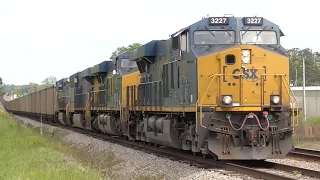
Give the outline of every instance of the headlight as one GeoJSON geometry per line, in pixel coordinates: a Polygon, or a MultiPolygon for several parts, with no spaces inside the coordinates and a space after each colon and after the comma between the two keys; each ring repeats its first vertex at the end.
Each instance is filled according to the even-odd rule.
{"type": "Polygon", "coordinates": [[[223,98],[223,102],[228,105],[229,104],[232,102],[232,98],[229,96],[224,96],[223,98]]]}
{"type": "Polygon", "coordinates": [[[242,55],[245,56],[249,56],[250,54],[250,50],[242,50],[242,55]]]}
{"type": "Polygon", "coordinates": [[[242,58],[242,63],[245,64],[249,64],[251,59],[251,54],[250,50],[242,50],[241,54],[242,52],[242,57],[241,60],[242,58]]]}
{"type": "Polygon", "coordinates": [[[242,61],[245,65],[246,64],[250,63],[250,57],[246,57],[242,56],[242,61]]]}
{"type": "Polygon", "coordinates": [[[278,104],[280,101],[280,97],[278,96],[274,96],[272,97],[272,101],[274,104],[278,104]]]}

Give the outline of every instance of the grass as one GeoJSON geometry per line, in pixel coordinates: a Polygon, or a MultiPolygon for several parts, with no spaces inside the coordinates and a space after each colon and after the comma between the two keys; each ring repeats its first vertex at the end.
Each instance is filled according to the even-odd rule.
{"type": "Polygon", "coordinates": [[[299,118],[298,116],[299,124],[298,122],[298,127],[295,127],[295,131],[293,141],[295,147],[304,148],[309,149],[320,150],[320,124],[320,117],[318,116],[313,116],[306,119],[306,121],[303,120],[303,116],[301,114],[299,118]]]}
{"type": "MultiPolygon", "coordinates": [[[[92,157],[87,155],[86,149],[77,148],[61,143],[58,134],[53,137],[51,133],[43,134],[43,136],[39,135],[39,129],[32,129],[22,125],[21,123],[7,114],[0,110],[0,173],[0,179],[71,179],[75,179],[79,180],[84,179],[107,179],[109,171],[108,172],[106,167],[110,167],[113,164],[109,162],[114,160],[112,153],[107,156],[103,153],[104,159],[104,163],[98,163],[92,157]],[[85,163],[89,161],[91,163],[85,163]],[[100,167],[100,169],[95,167],[100,167]]],[[[93,155],[94,157],[94,153],[89,153],[93,155]]]]}
{"type": "Polygon", "coordinates": [[[300,148],[310,149],[315,150],[320,150],[320,144],[318,140],[308,139],[298,140],[300,139],[294,139],[293,142],[295,147],[300,148]]]}
{"type": "Polygon", "coordinates": [[[320,127],[320,117],[318,116],[312,116],[308,118],[306,122],[306,126],[307,125],[314,127],[320,127]]]}
{"type": "MultiPolygon", "coordinates": [[[[61,180],[66,179],[70,180],[75,179],[79,180],[84,179],[125,179],[116,172],[122,168],[116,165],[122,161],[115,157],[114,153],[95,149],[91,146],[89,146],[62,141],[62,139],[66,134],[57,129],[53,131],[43,128],[43,133],[41,137],[39,127],[34,127],[30,124],[26,124],[14,118],[9,114],[5,113],[0,109],[0,180],[11,179],[57,179],[61,180]]],[[[159,176],[138,176],[136,180],[160,180],[164,178],[164,175],[159,176]]]]}

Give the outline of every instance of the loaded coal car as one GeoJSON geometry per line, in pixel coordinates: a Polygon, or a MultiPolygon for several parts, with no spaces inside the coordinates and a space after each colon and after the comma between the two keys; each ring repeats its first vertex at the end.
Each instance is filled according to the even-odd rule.
{"type": "Polygon", "coordinates": [[[54,121],[55,117],[55,87],[51,86],[29,94],[12,100],[11,101],[7,101],[5,102],[5,106],[6,110],[10,112],[15,114],[33,118],[40,120],[41,119],[45,121],[54,121]]]}

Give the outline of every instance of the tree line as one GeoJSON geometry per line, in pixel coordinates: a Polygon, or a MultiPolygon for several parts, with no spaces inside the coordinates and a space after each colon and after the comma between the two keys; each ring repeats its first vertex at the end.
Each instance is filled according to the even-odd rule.
{"type": "MultiPolygon", "coordinates": [[[[306,86],[320,86],[320,52],[314,52],[308,48],[303,49],[295,48],[287,49],[286,51],[290,58],[290,83],[295,86],[301,86],[303,82],[302,77],[303,79],[302,72],[303,71],[302,66],[303,58],[305,59],[306,81],[306,86]]],[[[31,81],[28,85],[15,85],[3,84],[1,76],[0,79],[0,95],[6,94],[9,95],[13,94],[17,94],[17,96],[22,96],[42,89],[50,86],[54,85],[57,80],[54,76],[47,77],[41,84],[32,83],[31,81]]],[[[139,43],[134,43],[128,46],[118,47],[115,51],[111,53],[110,59],[112,59],[118,55],[129,50],[134,49],[142,45],[139,43]]]]}
{"type": "Polygon", "coordinates": [[[29,94],[54,85],[57,80],[56,77],[52,76],[46,78],[42,81],[41,84],[39,84],[31,82],[27,85],[22,85],[4,84],[2,88],[2,95],[6,94],[6,95],[10,96],[14,94],[16,94],[18,98],[19,97],[29,94]]]}
{"type": "Polygon", "coordinates": [[[310,49],[309,48],[301,49],[297,48],[294,48],[287,50],[287,52],[290,58],[290,82],[296,86],[302,86],[303,82],[303,57],[305,60],[305,70],[306,86],[319,86],[320,84],[320,52],[314,52],[310,49]]]}

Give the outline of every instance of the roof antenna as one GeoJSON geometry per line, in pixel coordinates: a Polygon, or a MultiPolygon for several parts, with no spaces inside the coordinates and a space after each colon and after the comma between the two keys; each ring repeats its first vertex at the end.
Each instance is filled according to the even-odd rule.
{"type": "Polygon", "coordinates": [[[202,19],[208,18],[209,16],[209,14],[207,14],[207,17],[205,16],[202,17],[202,19]]]}

